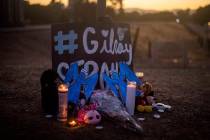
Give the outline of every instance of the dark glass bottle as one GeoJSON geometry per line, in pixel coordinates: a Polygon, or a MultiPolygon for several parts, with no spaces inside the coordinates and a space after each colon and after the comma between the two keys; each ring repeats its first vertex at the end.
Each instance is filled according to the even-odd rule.
{"type": "Polygon", "coordinates": [[[57,85],[59,80],[58,75],[57,73],[50,69],[43,72],[40,79],[41,85],[41,101],[43,112],[47,115],[51,115],[56,116],[58,111],[58,92],[57,85]]]}

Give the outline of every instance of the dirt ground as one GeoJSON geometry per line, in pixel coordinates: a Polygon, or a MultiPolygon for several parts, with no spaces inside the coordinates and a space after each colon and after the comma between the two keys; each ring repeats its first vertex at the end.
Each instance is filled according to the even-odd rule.
{"type": "MultiPolygon", "coordinates": [[[[141,139],[148,140],[152,139],[161,140],[165,139],[206,140],[210,139],[210,135],[209,131],[210,125],[210,97],[210,75],[209,62],[207,61],[200,63],[198,63],[208,67],[200,67],[200,64],[196,67],[187,67],[183,68],[179,67],[160,68],[162,67],[155,68],[150,65],[146,65],[146,67],[140,67],[142,62],[149,62],[136,56],[135,61],[135,69],[143,71],[145,75],[144,79],[152,83],[155,91],[156,96],[160,102],[171,105],[173,110],[170,112],[161,113],[161,118],[157,120],[152,117],[153,113],[138,114],[134,117],[145,117],[146,121],[140,122],[144,129],[144,134],[140,135],[121,128],[109,121],[104,119],[101,124],[104,128],[101,130],[97,130],[94,126],[90,126],[77,128],[70,128],[65,125],[54,120],[49,120],[44,117],[41,112],[40,95],[40,85],[39,81],[41,73],[45,70],[51,67],[50,40],[50,31],[46,29],[46,30],[0,33],[0,88],[0,130],[1,138],[6,139],[43,139],[76,140],[81,139],[86,140],[106,140],[110,139],[121,140],[139,140],[141,139]]],[[[205,55],[201,53],[198,55],[205,55]]],[[[209,58],[204,59],[209,60],[209,58]]],[[[202,52],[206,51],[198,51],[202,52]]]]}

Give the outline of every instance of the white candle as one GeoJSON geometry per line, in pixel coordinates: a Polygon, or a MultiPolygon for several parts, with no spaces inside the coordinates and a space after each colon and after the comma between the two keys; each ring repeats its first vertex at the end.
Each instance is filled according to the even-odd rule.
{"type": "Polygon", "coordinates": [[[126,108],[128,112],[130,115],[134,115],[135,103],[136,88],[136,82],[128,82],[127,86],[127,90],[126,103],[126,108]]]}
{"type": "Polygon", "coordinates": [[[67,121],[67,107],[68,105],[67,100],[68,86],[64,84],[60,84],[58,88],[59,102],[58,120],[64,122],[62,121],[67,121]]]}

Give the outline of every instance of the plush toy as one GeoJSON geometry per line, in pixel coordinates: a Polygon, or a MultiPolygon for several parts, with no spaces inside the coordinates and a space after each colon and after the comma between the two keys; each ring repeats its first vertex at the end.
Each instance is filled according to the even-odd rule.
{"type": "Polygon", "coordinates": [[[153,105],[153,109],[157,110],[158,112],[162,111],[162,112],[166,111],[170,111],[172,107],[169,105],[168,105],[161,103],[156,103],[154,104],[153,105]]]}
{"type": "Polygon", "coordinates": [[[146,106],[141,105],[137,105],[137,107],[136,107],[139,112],[152,112],[153,110],[151,105],[144,105],[146,106]]]}
{"type": "Polygon", "coordinates": [[[141,112],[152,112],[152,104],[154,104],[155,103],[154,92],[152,89],[152,85],[148,82],[144,82],[140,88],[139,90],[143,91],[142,92],[141,96],[136,97],[136,109],[141,112]]]}
{"type": "Polygon", "coordinates": [[[101,120],[101,116],[97,110],[96,112],[96,104],[89,104],[91,105],[86,105],[78,111],[78,115],[77,119],[80,124],[91,124],[93,125],[98,124],[101,120]]]}
{"type": "Polygon", "coordinates": [[[99,111],[94,110],[90,110],[89,112],[88,110],[84,117],[84,121],[86,124],[90,124],[94,125],[99,123],[101,120],[101,115],[97,112],[99,111]]]}

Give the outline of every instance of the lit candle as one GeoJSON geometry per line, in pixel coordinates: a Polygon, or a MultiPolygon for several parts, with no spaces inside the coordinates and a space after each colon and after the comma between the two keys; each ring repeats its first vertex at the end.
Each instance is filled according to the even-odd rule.
{"type": "Polygon", "coordinates": [[[66,121],[67,121],[67,105],[68,107],[67,100],[68,86],[64,84],[60,84],[58,88],[59,102],[58,120],[63,122],[66,121]]]}
{"type": "Polygon", "coordinates": [[[69,124],[72,128],[73,127],[77,125],[77,122],[74,120],[73,120],[69,122],[69,124]]]}
{"type": "Polygon", "coordinates": [[[139,78],[143,78],[144,77],[144,73],[142,72],[136,72],[136,76],[139,78]]]}
{"type": "Polygon", "coordinates": [[[126,108],[127,110],[130,115],[134,115],[135,102],[136,88],[136,82],[128,82],[127,86],[127,90],[126,103],[126,108]]]}
{"type": "Polygon", "coordinates": [[[58,92],[65,93],[69,92],[68,91],[68,86],[65,84],[60,84],[58,87],[58,92]]]}

